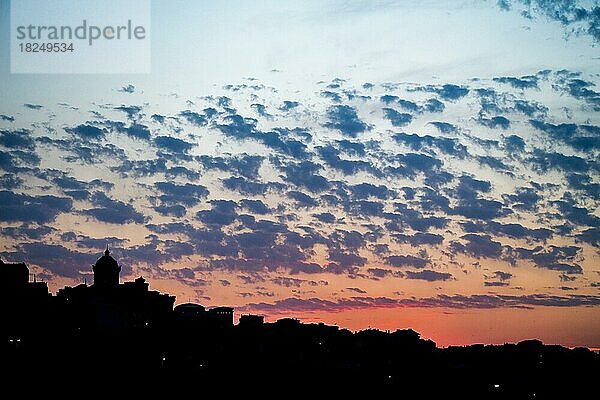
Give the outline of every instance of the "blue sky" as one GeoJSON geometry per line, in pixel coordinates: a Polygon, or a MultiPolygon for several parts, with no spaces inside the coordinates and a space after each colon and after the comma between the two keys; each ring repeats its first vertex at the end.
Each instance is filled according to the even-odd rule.
{"type": "MultiPolygon", "coordinates": [[[[2,259],[23,260],[54,289],[90,278],[90,265],[109,242],[127,280],[143,274],[156,288],[209,305],[226,305],[271,316],[294,314],[308,320],[323,320],[356,329],[372,326],[389,328],[410,326],[443,344],[514,340],[534,336],[559,344],[600,346],[599,192],[600,106],[597,2],[555,2],[539,0],[528,3],[522,1],[250,2],[152,1],[152,73],[143,75],[10,75],[8,58],[3,56],[0,67],[0,218],[2,259]]],[[[7,54],[8,2],[0,0],[1,52],[7,54]]]]}

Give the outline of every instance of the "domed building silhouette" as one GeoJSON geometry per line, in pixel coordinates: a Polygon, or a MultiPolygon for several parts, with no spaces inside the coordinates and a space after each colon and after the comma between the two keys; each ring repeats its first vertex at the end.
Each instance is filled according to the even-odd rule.
{"type": "Polygon", "coordinates": [[[110,252],[107,244],[104,254],[93,266],[94,280],[94,286],[98,288],[113,288],[119,286],[119,277],[121,269],[116,260],[110,256],[110,252]]]}
{"type": "Polygon", "coordinates": [[[57,298],[63,305],[66,312],[66,320],[77,328],[114,329],[130,329],[143,328],[164,322],[173,311],[175,297],[167,294],[162,294],[157,291],[149,290],[149,284],[141,276],[131,282],[120,283],[120,275],[122,268],[119,264],[111,255],[108,244],[103,254],[92,267],[94,275],[94,283],[90,286],[84,283],[73,287],[68,286],[58,291],[57,298]]]}

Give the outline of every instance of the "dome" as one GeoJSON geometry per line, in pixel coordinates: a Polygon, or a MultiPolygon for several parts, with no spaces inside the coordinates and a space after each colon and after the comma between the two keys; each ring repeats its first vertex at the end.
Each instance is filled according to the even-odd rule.
{"type": "Polygon", "coordinates": [[[117,262],[111,255],[110,257],[110,252],[107,245],[107,247],[103,256],[99,259],[97,261],[95,265],[93,266],[96,268],[115,269],[119,269],[119,267],[117,262]]]}
{"type": "Polygon", "coordinates": [[[117,286],[119,283],[119,275],[121,268],[113,257],[110,256],[110,252],[107,246],[103,256],[99,259],[97,261],[93,267],[94,277],[94,286],[117,286]]]}

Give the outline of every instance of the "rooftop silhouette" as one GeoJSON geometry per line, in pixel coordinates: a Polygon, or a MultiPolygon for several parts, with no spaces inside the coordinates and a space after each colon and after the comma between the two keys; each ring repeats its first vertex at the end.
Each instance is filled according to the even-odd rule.
{"type": "Polygon", "coordinates": [[[437,348],[434,342],[422,339],[418,333],[410,329],[385,332],[371,329],[355,332],[321,323],[305,324],[294,318],[284,318],[268,324],[261,315],[242,315],[234,325],[234,309],[229,307],[206,308],[199,304],[185,303],[174,306],[176,297],[150,290],[144,278],[140,277],[131,282],[120,282],[121,267],[107,249],[93,266],[94,283],[62,288],[56,295],[50,294],[46,283],[29,280],[29,270],[25,264],[0,262],[1,358],[8,382],[13,384],[33,378],[57,382],[81,383],[90,376],[105,379],[108,385],[114,384],[113,374],[117,371],[167,387],[189,381],[203,388],[219,389],[230,382],[236,382],[251,393],[256,383],[311,388],[346,393],[361,390],[384,394],[399,393],[429,398],[574,398],[594,390],[593,379],[600,370],[600,355],[584,348],[571,349],[530,340],[514,344],[437,348]],[[565,379],[566,375],[578,378],[576,386],[565,379]]]}

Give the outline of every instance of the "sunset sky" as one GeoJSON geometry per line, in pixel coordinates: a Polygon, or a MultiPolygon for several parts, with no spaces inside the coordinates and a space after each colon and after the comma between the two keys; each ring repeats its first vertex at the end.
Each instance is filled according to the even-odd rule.
{"type": "Polygon", "coordinates": [[[0,254],[5,261],[25,261],[38,279],[47,281],[51,289],[93,281],[91,266],[107,245],[123,269],[121,280],[144,276],[154,289],[177,295],[177,301],[236,307],[236,313],[258,313],[270,321],[286,316],[335,324],[354,330],[412,328],[440,345],[511,342],[529,338],[571,346],[600,347],[600,93],[600,11],[598,1],[261,1],[152,1],[151,74],[11,74],[9,56],[10,4],[0,0],[0,254]]]}

